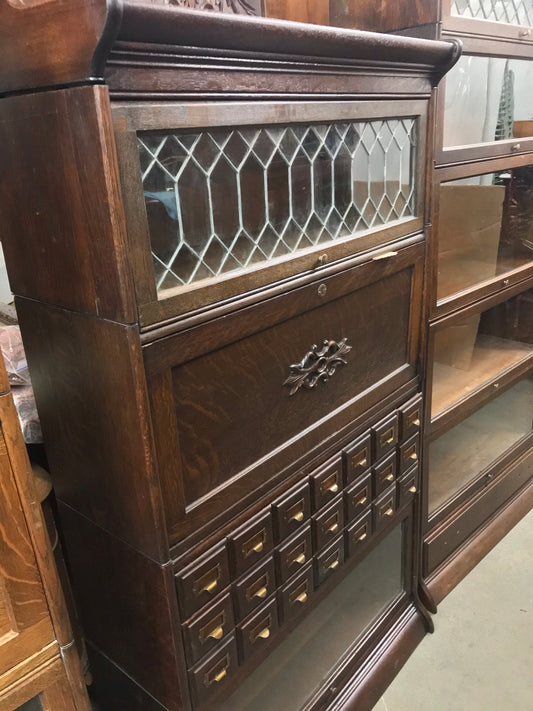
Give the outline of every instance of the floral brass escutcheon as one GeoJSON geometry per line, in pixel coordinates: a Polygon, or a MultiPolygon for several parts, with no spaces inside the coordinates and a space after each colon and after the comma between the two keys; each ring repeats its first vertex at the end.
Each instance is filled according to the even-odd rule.
{"type": "Polygon", "coordinates": [[[338,366],[348,364],[344,357],[353,349],[347,343],[347,338],[343,338],[340,342],[325,339],[319,351],[318,345],[313,345],[310,350],[299,363],[290,365],[290,374],[283,384],[290,387],[290,396],[294,395],[300,388],[313,389],[319,381],[326,382],[335,373],[338,366]]]}

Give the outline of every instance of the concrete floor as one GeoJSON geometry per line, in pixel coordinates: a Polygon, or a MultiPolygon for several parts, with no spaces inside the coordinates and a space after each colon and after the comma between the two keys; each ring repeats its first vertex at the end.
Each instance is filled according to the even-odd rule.
{"type": "Polygon", "coordinates": [[[435,617],[435,634],[426,636],[377,705],[373,711],[533,711],[533,512],[530,512],[442,602],[435,617]]]}

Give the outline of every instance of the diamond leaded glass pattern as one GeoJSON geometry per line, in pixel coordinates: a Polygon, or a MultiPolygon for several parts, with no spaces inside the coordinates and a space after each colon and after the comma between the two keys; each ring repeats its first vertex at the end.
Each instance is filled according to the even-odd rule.
{"type": "Polygon", "coordinates": [[[416,118],[409,118],[310,125],[298,124],[270,127],[202,130],[167,134],[139,132],[138,140],[144,192],[158,292],[244,269],[414,215],[415,193],[416,118]]]}
{"type": "Polygon", "coordinates": [[[533,23],[533,0],[452,0],[452,15],[467,17],[477,19],[493,21],[524,26],[531,26],[533,23]]]}

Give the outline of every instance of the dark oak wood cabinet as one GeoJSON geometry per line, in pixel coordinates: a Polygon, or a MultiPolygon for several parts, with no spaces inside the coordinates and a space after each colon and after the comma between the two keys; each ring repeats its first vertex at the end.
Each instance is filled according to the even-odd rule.
{"type": "Polygon", "coordinates": [[[186,10],[159,3],[54,0],[19,4],[0,1],[0,136],[3,147],[1,208],[5,254],[27,351],[81,617],[92,653],[95,686],[102,709],[312,711],[369,708],[432,623],[420,596],[420,446],[424,421],[421,358],[423,348],[428,106],[433,88],[459,57],[458,45],[186,10]]]}

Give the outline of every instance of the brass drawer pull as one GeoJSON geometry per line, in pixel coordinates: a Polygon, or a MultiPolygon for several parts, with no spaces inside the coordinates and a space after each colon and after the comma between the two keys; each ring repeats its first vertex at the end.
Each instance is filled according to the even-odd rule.
{"type": "Polygon", "coordinates": [[[304,513],[303,511],[299,511],[290,517],[290,519],[299,523],[303,521],[304,519],[304,513]]]}
{"type": "Polygon", "coordinates": [[[356,501],[354,497],[354,503],[356,505],[361,505],[361,506],[366,504],[368,500],[368,498],[366,495],[364,496],[358,500],[357,499],[356,501]]]}
{"type": "Polygon", "coordinates": [[[289,563],[289,565],[296,563],[299,565],[303,565],[306,561],[306,558],[305,553],[301,553],[296,557],[292,559],[289,563]]]}
{"type": "Polygon", "coordinates": [[[268,628],[264,628],[258,635],[258,637],[262,639],[268,639],[270,636],[270,629],[268,628]]]}
{"type": "Polygon", "coordinates": [[[385,480],[391,482],[394,480],[394,475],[391,471],[391,473],[387,475],[384,479],[385,480]]]}
{"type": "Polygon", "coordinates": [[[339,561],[337,558],[336,560],[331,563],[331,564],[327,566],[329,570],[333,570],[337,568],[339,565],[339,561]]]}
{"type": "Polygon", "coordinates": [[[407,457],[410,459],[416,461],[418,460],[418,455],[416,451],[414,451],[407,457]]]}
{"type": "Polygon", "coordinates": [[[395,256],[397,256],[398,252],[396,251],[389,251],[380,254],[373,257],[373,261],[378,261],[391,258],[395,256]]]}
{"type": "Polygon", "coordinates": [[[226,655],[225,659],[219,664],[205,674],[203,681],[205,687],[208,687],[215,683],[217,684],[221,682],[227,675],[227,671],[229,667],[230,663],[229,657],[226,655]]]}
{"type": "Polygon", "coordinates": [[[212,619],[199,631],[199,638],[201,643],[204,644],[209,639],[219,640],[224,636],[225,613],[223,612],[212,619]]]}
{"type": "Polygon", "coordinates": [[[218,585],[218,580],[213,580],[213,581],[207,584],[203,589],[203,591],[207,592],[211,594],[212,594],[217,587],[218,585]]]}
{"type": "Polygon", "coordinates": [[[366,467],[368,462],[368,459],[366,455],[366,452],[358,452],[357,454],[352,457],[352,463],[353,467],[366,467]]]}
{"type": "Polygon", "coordinates": [[[417,487],[413,485],[408,490],[409,492],[414,494],[415,493],[417,492],[417,487]]]}
{"type": "Polygon", "coordinates": [[[198,596],[205,592],[212,595],[217,588],[221,572],[218,563],[216,566],[198,579],[193,582],[193,593],[198,596]]]}
{"type": "Polygon", "coordinates": [[[265,618],[264,618],[257,627],[250,631],[249,636],[250,641],[253,645],[259,638],[265,640],[269,638],[271,633],[270,630],[270,626],[272,623],[272,618],[270,614],[265,618]]]}
{"type": "Polygon", "coordinates": [[[296,603],[302,604],[306,603],[308,599],[307,588],[307,582],[305,585],[297,589],[290,594],[289,599],[289,603],[292,605],[296,603]]]}
{"type": "Polygon", "coordinates": [[[358,536],[357,540],[361,542],[367,539],[367,534],[365,531],[364,533],[359,536],[358,536]]]}
{"type": "Polygon", "coordinates": [[[266,539],[266,532],[263,528],[259,534],[255,535],[250,539],[242,544],[242,552],[244,557],[248,557],[253,553],[259,553],[263,551],[266,539]]]}
{"type": "Polygon", "coordinates": [[[264,599],[268,594],[269,577],[268,573],[263,575],[258,579],[253,582],[246,590],[245,595],[247,600],[250,601],[255,598],[264,599]]]}
{"type": "Polygon", "coordinates": [[[324,532],[332,533],[333,534],[337,532],[339,528],[339,524],[336,515],[335,518],[328,521],[324,523],[323,527],[322,527],[324,532]]]}
{"type": "Polygon", "coordinates": [[[332,484],[328,484],[328,481],[324,482],[321,488],[322,493],[330,492],[331,493],[337,493],[339,489],[339,486],[335,478],[335,482],[332,484]]]}
{"type": "Polygon", "coordinates": [[[390,517],[393,515],[394,511],[392,507],[389,507],[384,513],[383,515],[389,517],[390,517]]]}
{"type": "Polygon", "coordinates": [[[381,446],[392,444],[395,440],[395,433],[394,428],[391,428],[385,432],[380,438],[380,442],[381,446]]]}
{"type": "Polygon", "coordinates": [[[208,637],[216,640],[220,640],[223,636],[223,629],[222,625],[211,632],[208,636],[208,637]]]}

